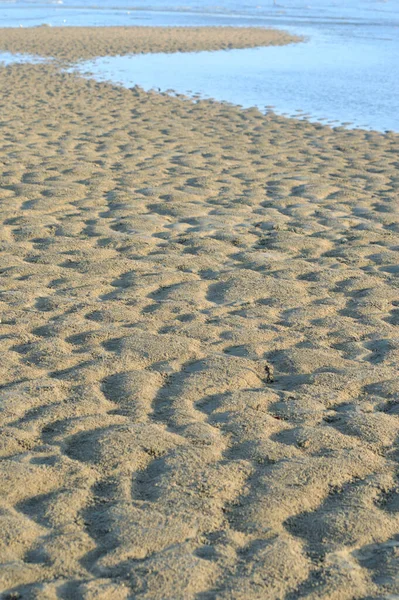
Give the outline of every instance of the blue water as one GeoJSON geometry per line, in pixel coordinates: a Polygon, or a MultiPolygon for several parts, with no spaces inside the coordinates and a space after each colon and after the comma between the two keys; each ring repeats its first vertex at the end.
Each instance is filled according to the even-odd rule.
{"type": "Polygon", "coordinates": [[[398,23],[399,0],[276,0],[276,6],[272,0],[218,0],[214,3],[208,1],[190,0],[152,0],[148,2],[141,0],[0,0],[0,26],[38,25],[45,23],[56,25],[130,25],[135,24],[146,25],[198,25],[225,24],[260,25],[273,23],[277,26],[310,23],[326,24],[330,27],[346,21],[355,24],[373,24],[377,27],[398,23]]]}
{"type": "Polygon", "coordinates": [[[23,63],[27,62],[32,63],[38,63],[45,62],[49,59],[42,58],[40,57],[21,54],[3,53],[0,52],[0,66],[7,66],[11,64],[18,63],[23,63]]]}
{"type": "Polygon", "coordinates": [[[111,57],[80,65],[81,71],[89,71],[98,79],[107,80],[131,87],[136,84],[146,89],[175,90],[180,93],[197,94],[246,106],[273,106],[276,113],[300,116],[299,110],[312,120],[353,124],[350,126],[381,130],[399,131],[399,0],[276,0],[276,5],[270,0],[216,0],[217,4],[195,0],[81,0],[0,0],[0,26],[67,25],[149,25],[153,26],[178,25],[191,26],[220,25],[276,27],[307,36],[307,42],[284,47],[168,55],[144,55],[132,57],[111,57]]]}
{"type": "Polygon", "coordinates": [[[272,104],[276,113],[299,117],[298,111],[304,111],[310,120],[352,124],[352,126],[378,130],[399,130],[399,115],[392,105],[398,97],[392,98],[393,86],[398,91],[398,81],[391,82],[391,68],[396,69],[396,62],[391,60],[390,45],[378,45],[365,62],[364,55],[368,48],[368,41],[352,40],[344,45],[336,44],[330,39],[311,40],[307,43],[293,44],[288,46],[212,52],[142,55],[126,57],[106,57],[84,63],[78,67],[81,73],[90,72],[96,79],[115,82],[130,87],[137,84],[146,89],[175,90],[181,93],[191,95],[195,94],[248,107],[255,106],[263,110],[272,104]],[[369,98],[371,86],[373,97],[369,98]]]}

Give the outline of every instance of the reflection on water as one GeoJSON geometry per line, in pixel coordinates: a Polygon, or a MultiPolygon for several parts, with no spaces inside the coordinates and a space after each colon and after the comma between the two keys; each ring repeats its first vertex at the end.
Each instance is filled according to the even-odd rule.
{"type": "Polygon", "coordinates": [[[179,93],[209,97],[247,107],[256,106],[263,110],[268,105],[273,105],[276,113],[301,116],[297,111],[308,113],[311,120],[353,124],[353,126],[379,130],[399,130],[399,116],[395,106],[399,93],[399,81],[394,50],[398,45],[388,39],[383,45],[367,39],[317,35],[304,43],[286,46],[211,52],[142,55],[118,57],[107,57],[83,63],[77,67],[81,73],[90,72],[97,80],[107,80],[130,87],[138,85],[146,89],[174,90],[179,93]]]}

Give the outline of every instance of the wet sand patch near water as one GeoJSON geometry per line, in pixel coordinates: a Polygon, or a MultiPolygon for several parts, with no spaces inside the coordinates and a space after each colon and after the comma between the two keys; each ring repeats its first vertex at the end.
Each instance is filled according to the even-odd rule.
{"type": "Polygon", "coordinates": [[[0,242],[0,420],[0,589],[5,598],[52,599],[220,599],[372,598],[398,594],[399,491],[397,482],[399,422],[398,259],[398,135],[327,127],[204,100],[197,102],[136,89],[128,90],[62,73],[52,63],[1,67],[0,242]]]}

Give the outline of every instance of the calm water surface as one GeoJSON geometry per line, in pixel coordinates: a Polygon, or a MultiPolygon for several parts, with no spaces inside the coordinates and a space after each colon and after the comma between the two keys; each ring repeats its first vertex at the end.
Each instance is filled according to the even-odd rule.
{"type": "Polygon", "coordinates": [[[13,0],[0,0],[0,26],[38,25],[45,23],[56,25],[155,25],[206,25],[215,24],[269,25],[273,23],[277,26],[304,23],[314,23],[325,24],[329,27],[347,21],[354,23],[373,23],[380,27],[398,20],[399,5],[398,0],[276,0],[219,0],[215,2],[207,0],[13,0]]]}
{"type": "Polygon", "coordinates": [[[395,107],[399,92],[398,79],[393,75],[397,70],[396,63],[390,53],[389,45],[376,45],[366,61],[364,57],[369,48],[368,40],[347,40],[345,44],[337,43],[335,39],[312,39],[307,43],[278,47],[180,54],[161,54],[103,58],[82,64],[79,68],[80,72],[90,72],[97,80],[108,80],[130,87],[137,84],[146,89],[174,90],[189,95],[196,94],[234,103],[245,107],[256,106],[263,110],[270,104],[277,113],[300,116],[299,111],[307,113],[309,120],[350,123],[354,126],[380,130],[399,130],[399,115],[395,107]]]}

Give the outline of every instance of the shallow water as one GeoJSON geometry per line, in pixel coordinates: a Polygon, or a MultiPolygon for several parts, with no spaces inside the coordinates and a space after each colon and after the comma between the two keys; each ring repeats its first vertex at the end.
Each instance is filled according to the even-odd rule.
{"type": "Polygon", "coordinates": [[[274,4],[272,0],[218,0],[214,3],[208,0],[100,0],[0,0],[0,26],[38,25],[44,23],[55,25],[192,25],[242,24],[265,25],[290,25],[307,23],[332,25],[346,20],[352,23],[374,23],[384,26],[398,20],[399,3],[395,0],[277,0],[274,4]]]}
{"type": "Polygon", "coordinates": [[[288,46],[179,54],[160,54],[101,58],[83,63],[79,68],[80,72],[90,72],[95,79],[112,81],[130,88],[136,84],[146,89],[174,90],[180,93],[191,95],[195,94],[248,107],[256,106],[262,110],[271,105],[278,114],[301,117],[297,111],[302,111],[313,121],[326,121],[334,124],[351,123],[352,127],[380,130],[399,130],[399,115],[396,110],[396,100],[399,96],[399,82],[395,57],[396,43],[392,40],[386,40],[384,44],[373,43],[368,39],[320,35],[312,36],[308,42],[288,46]]]}
{"type": "Polygon", "coordinates": [[[7,66],[16,63],[37,63],[46,62],[53,59],[39,57],[31,55],[25,54],[14,54],[7,52],[0,52],[0,65],[7,66]]]}

